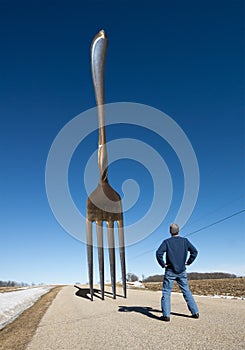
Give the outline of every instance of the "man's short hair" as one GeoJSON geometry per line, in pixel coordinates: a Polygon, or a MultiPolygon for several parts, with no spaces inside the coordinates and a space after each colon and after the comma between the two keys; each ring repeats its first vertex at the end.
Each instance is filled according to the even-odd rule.
{"type": "Polygon", "coordinates": [[[170,225],[170,233],[176,235],[174,234],[178,234],[179,230],[179,226],[177,224],[173,223],[170,225]]]}

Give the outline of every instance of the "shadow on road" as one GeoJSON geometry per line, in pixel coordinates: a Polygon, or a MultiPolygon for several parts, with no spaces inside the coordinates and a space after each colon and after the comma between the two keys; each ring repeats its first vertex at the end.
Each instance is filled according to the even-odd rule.
{"type": "MultiPolygon", "coordinates": [[[[88,288],[80,288],[79,286],[75,285],[73,286],[78,289],[75,294],[75,295],[86,299],[91,300],[90,293],[90,289],[88,288]]],[[[101,290],[95,288],[94,290],[93,288],[93,293],[94,297],[96,297],[102,300],[101,294],[101,290]]],[[[113,293],[106,291],[104,292],[106,296],[110,298],[113,298],[113,293]]],[[[116,294],[117,297],[123,297],[124,296],[116,294]]]]}
{"type": "MultiPolygon", "coordinates": [[[[89,297],[90,293],[90,289],[88,288],[81,288],[75,285],[73,286],[78,289],[75,293],[75,295],[83,298],[91,300],[90,295],[89,297]]],[[[98,290],[94,290],[94,292],[98,292],[98,290]]]]}
{"type": "Polygon", "coordinates": [[[193,316],[184,314],[181,313],[171,312],[171,315],[183,317],[189,318],[193,318],[191,317],[193,316]]]}
{"type": "Polygon", "coordinates": [[[161,320],[161,316],[157,316],[152,313],[152,312],[156,312],[161,313],[161,310],[154,309],[151,307],[132,306],[119,306],[118,312],[135,312],[140,313],[146,316],[154,319],[161,320]]]}
{"type": "MultiPolygon", "coordinates": [[[[135,312],[140,313],[146,316],[154,319],[161,320],[162,315],[160,316],[155,315],[151,312],[163,313],[162,312],[161,310],[154,309],[151,307],[132,306],[119,306],[118,312],[135,312]]],[[[171,312],[171,315],[190,318],[192,317],[189,315],[173,312],[171,312]]]]}

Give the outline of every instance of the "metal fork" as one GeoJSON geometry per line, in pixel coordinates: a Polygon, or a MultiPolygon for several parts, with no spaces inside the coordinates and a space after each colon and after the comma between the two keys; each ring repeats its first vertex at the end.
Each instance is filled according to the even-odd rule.
{"type": "Polygon", "coordinates": [[[107,39],[104,31],[102,29],[94,38],[91,45],[91,67],[97,107],[99,128],[98,152],[99,182],[97,187],[89,196],[87,200],[86,229],[88,267],[91,300],[93,300],[93,252],[92,223],[96,222],[97,241],[100,277],[101,297],[104,301],[104,260],[103,227],[103,222],[107,222],[110,270],[113,298],[116,299],[116,279],[115,256],[114,225],[117,221],[118,231],[120,256],[123,288],[124,296],[126,299],[126,275],[125,252],[124,235],[123,216],[121,198],[119,194],[110,186],[108,179],[108,161],[106,143],[106,135],[104,109],[104,69],[107,46],[107,39]]]}

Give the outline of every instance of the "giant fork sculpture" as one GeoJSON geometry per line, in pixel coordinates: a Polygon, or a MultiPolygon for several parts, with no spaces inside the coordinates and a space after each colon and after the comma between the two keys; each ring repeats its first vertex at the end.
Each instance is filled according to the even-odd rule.
{"type": "Polygon", "coordinates": [[[105,117],[104,114],[104,69],[107,44],[107,39],[103,29],[94,37],[91,47],[91,61],[92,75],[95,92],[97,106],[99,127],[98,162],[100,177],[97,188],[91,193],[87,200],[86,234],[87,242],[87,253],[90,291],[91,299],[93,301],[93,250],[92,227],[92,223],[96,222],[97,239],[100,279],[101,293],[102,301],[104,298],[104,265],[103,222],[106,222],[108,230],[108,243],[111,279],[113,298],[116,298],[115,246],[114,235],[114,223],[117,222],[118,228],[119,243],[121,266],[124,296],[126,299],[126,277],[125,256],[124,235],[122,205],[120,195],[111,187],[108,181],[108,163],[106,143],[105,117]]]}

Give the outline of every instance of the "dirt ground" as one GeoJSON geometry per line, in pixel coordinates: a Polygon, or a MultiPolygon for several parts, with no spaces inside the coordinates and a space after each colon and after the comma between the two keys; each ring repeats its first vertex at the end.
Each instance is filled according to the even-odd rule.
{"type": "MultiPolygon", "coordinates": [[[[229,296],[240,297],[245,298],[245,278],[233,278],[229,279],[217,279],[195,280],[190,280],[189,285],[192,292],[197,295],[209,295],[213,296],[216,295],[229,296]]],[[[154,282],[152,283],[144,283],[145,287],[150,290],[161,290],[162,286],[162,282],[154,282]]],[[[173,289],[174,292],[181,292],[176,282],[173,289]]]]}

